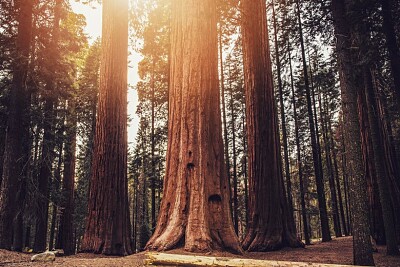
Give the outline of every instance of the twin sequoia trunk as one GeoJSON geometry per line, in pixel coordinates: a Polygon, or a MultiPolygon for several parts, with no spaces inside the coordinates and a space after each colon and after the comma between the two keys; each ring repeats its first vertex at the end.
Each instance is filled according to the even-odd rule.
{"type": "Polygon", "coordinates": [[[174,0],[172,8],[173,13],[172,24],[171,77],[169,101],[169,124],[166,174],[164,182],[163,198],[156,229],[146,248],[152,250],[165,250],[183,246],[186,250],[202,252],[217,249],[229,250],[233,252],[242,252],[234,230],[230,215],[228,182],[225,170],[222,137],[221,117],[219,104],[217,39],[216,20],[216,5],[214,0],[174,0]]]}
{"type": "Polygon", "coordinates": [[[266,20],[266,11],[265,0],[245,0],[241,2],[243,26],[242,24],[243,40],[245,81],[246,109],[249,162],[249,187],[250,191],[249,214],[249,227],[247,235],[243,243],[243,248],[249,251],[264,251],[277,249],[284,246],[298,247],[304,245],[297,239],[294,221],[289,209],[285,194],[281,169],[277,119],[272,78],[271,60],[270,60],[266,20]]]}
{"type": "Polygon", "coordinates": [[[111,255],[126,255],[132,253],[130,241],[130,228],[127,191],[127,99],[128,17],[128,0],[103,0],[103,22],[102,55],[100,74],[100,82],[93,161],[87,224],[81,247],[82,251],[101,253],[111,255]]]}

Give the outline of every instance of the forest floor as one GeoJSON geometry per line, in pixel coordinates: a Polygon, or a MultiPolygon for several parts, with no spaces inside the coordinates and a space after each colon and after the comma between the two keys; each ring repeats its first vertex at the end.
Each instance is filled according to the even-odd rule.
{"type": "MultiPolygon", "coordinates": [[[[260,253],[247,253],[241,256],[234,255],[227,253],[214,253],[208,256],[247,258],[263,260],[294,261],[292,262],[308,262],[338,264],[346,264],[351,265],[352,261],[352,237],[336,238],[332,242],[324,243],[316,242],[316,243],[303,249],[296,249],[286,248],[279,251],[260,253]]],[[[131,267],[144,266],[143,262],[146,257],[144,253],[135,254],[127,257],[107,257],[99,255],[87,254],[79,254],[67,257],[57,257],[54,263],[34,263],[30,262],[31,254],[18,253],[0,250],[0,266],[14,266],[23,267],[27,266],[42,267],[89,267],[93,266],[100,267],[114,267],[129,266],[131,267]]],[[[385,256],[385,246],[378,246],[378,252],[374,254],[376,266],[381,267],[400,267],[400,257],[385,256]]],[[[182,250],[175,250],[168,253],[193,255],[182,250]]]]}

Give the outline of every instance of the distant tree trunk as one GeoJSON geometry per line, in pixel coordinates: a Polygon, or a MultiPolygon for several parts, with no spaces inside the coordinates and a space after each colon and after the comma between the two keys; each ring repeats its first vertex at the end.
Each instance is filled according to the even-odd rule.
{"type": "MultiPolygon", "coordinates": [[[[57,99],[55,90],[57,87],[55,80],[54,73],[49,70],[45,88],[46,94],[44,97],[45,101],[44,106],[44,119],[43,132],[42,149],[41,162],[38,179],[38,191],[39,193],[36,216],[36,229],[34,246],[33,251],[38,252],[45,251],[47,243],[48,214],[49,198],[49,186],[52,170],[52,165],[54,160],[55,132],[55,111],[56,99],[57,99]]],[[[51,44],[48,51],[51,58],[54,62],[58,60],[59,54],[58,48],[60,27],[61,14],[63,7],[63,0],[56,0],[54,8],[54,17],[51,44]]]]}
{"type": "Polygon", "coordinates": [[[138,251],[138,244],[137,246],[138,240],[138,232],[137,228],[138,224],[138,219],[139,221],[138,215],[139,205],[138,207],[139,201],[139,187],[138,185],[139,181],[137,177],[135,177],[134,182],[134,190],[133,194],[134,198],[133,210],[132,211],[132,223],[133,241],[132,239],[133,245],[132,247],[133,253],[137,253],[135,252],[138,251]]]}
{"type": "Polygon", "coordinates": [[[392,0],[381,0],[382,9],[383,25],[383,31],[385,35],[386,39],[386,44],[389,54],[389,58],[392,74],[393,79],[395,87],[395,91],[397,95],[398,101],[397,103],[400,103],[400,51],[396,36],[396,33],[394,24],[392,14],[393,7],[392,0]]]}
{"type": "Polygon", "coordinates": [[[233,215],[234,226],[236,234],[238,234],[239,230],[238,201],[238,189],[237,168],[237,160],[236,139],[236,117],[234,109],[234,98],[232,85],[230,80],[229,84],[230,94],[231,121],[232,143],[232,148],[233,170],[233,215]]]}
{"type": "Polygon", "coordinates": [[[172,5],[171,64],[171,75],[169,95],[168,145],[163,197],[156,229],[146,248],[152,250],[166,250],[181,246],[190,251],[209,251],[217,249],[229,250],[233,252],[242,252],[234,230],[230,213],[228,180],[224,163],[219,90],[218,89],[218,54],[216,18],[216,2],[212,0],[197,1],[193,0],[173,0],[172,5]]]}
{"type": "MultiPolygon", "coordinates": [[[[58,145],[58,161],[57,166],[54,172],[53,187],[51,199],[52,201],[52,212],[50,228],[49,249],[49,250],[53,250],[55,248],[56,230],[57,221],[58,213],[58,207],[60,203],[60,198],[59,193],[60,195],[61,181],[61,173],[63,153],[63,141],[60,141],[58,145]]],[[[63,135],[63,131],[58,131],[58,135],[63,135]]]]}
{"type": "MultiPolygon", "coordinates": [[[[346,218],[344,210],[343,201],[343,197],[340,180],[339,173],[337,150],[333,136],[333,132],[331,119],[331,115],[328,115],[328,128],[330,141],[332,148],[332,156],[333,160],[335,177],[337,188],[338,195],[337,195],[339,206],[341,222],[343,231],[345,236],[348,236],[349,234],[348,228],[346,222],[346,218]]],[[[328,110],[328,107],[325,108],[328,110]]]]}
{"type": "MultiPolygon", "coordinates": [[[[248,153],[247,152],[247,143],[246,122],[245,117],[243,114],[242,119],[243,140],[243,154],[242,166],[244,178],[244,197],[245,211],[246,225],[246,229],[248,226],[249,218],[248,199],[248,178],[247,163],[248,165],[247,157],[248,153]]],[[[244,114],[246,114],[246,110],[244,102],[242,108],[244,114]]]]}
{"type": "Polygon", "coordinates": [[[156,225],[156,182],[157,177],[156,173],[155,150],[155,76],[155,62],[153,57],[152,61],[151,84],[151,145],[151,200],[151,221],[152,233],[155,229],[156,225]]]}
{"type": "Polygon", "coordinates": [[[5,144],[3,159],[2,179],[0,191],[0,249],[11,249],[12,245],[13,228],[14,220],[19,211],[18,197],[17,192],[23,182],[21,177],[22,169],[22,163],[20,159],[22,158],[22,151],[23,127],[24,115],[26,92],[26,81],[29,63],[29,53],[31,40],[33,0],[27,0],[20,8],[18,18],[18,35],[16,41],[16,58],[13,75],[12,86],[7,124],[5,144]]]}
{"type": "Polygon", "coordinates": [[[149,232],[148,225],[148,211],[147,204],[148,206],[147,189],[147,182],[145,176],[144,171],[143,169],[140,177],[141,185],[140,190],[141,188],[141,197],[140,206],[139,206],[141,210],[140,216],[139,235],[139,249],[140,251],[144,250],[144,249],[146,245],[149,240],[151,233],[149,232]]]}
{"type": "Polygon", "coordinates": [[[340,79],[341,85],[343,114],[346,125],[345,135],[347,162],[348,166],[347,170],[351,171],[350,190],[349,189],[352,220],[353,242],[353,260],[355,265],[374,265],[369,229],[367,187],[362,164],[362,160],[360,136],[360,127],[358,117],[357,97],[360,93],[359,86],[362,82],[360,70],[354,63],[359,61],[356,57],[357,53],[351,50],[352,47],[359,45],[354,43],[357,39],[349,24],[350,22],[347,18],[347,13],[345,0],[332,0],[332,12],[334,21],[335,33],[337,39],[336,44],[336,50],[338,57],[340,79]]]}
{"type": "Polygon", "coordinates": [[[303,169],[301,153],[300,142],[300,138],[298,120],[296,100],[295,98],[294,83],[292,65],[292,60],[290,51],[291,49],[289,45],[289,62],[290,70],[291,88],[294,117],[295,127],[295,137],[297,153],[297,160],[299,180],[300,199],[301,205],[301,211],[303,230],[305,242],[306,246],[311,244],[309,230],[309,226],[307,218],[307,212],[305,198],[305,191],[303,177],[303,169]]]}
{"type": "Polygon", "coordinates": [[[285,194],[280,156],[277,115],[274,97],[273,79],[266,21],[266,3],[262,0],[246,0],[241,2],[245,84],[248,151],[249,159],[249,223],[248,232],[243,242],[243,248],[249,251],[264,251],[277,249],[284,246],[299,247],[303,245],[297,238],[293,215],[290,211],[285,194]]]}
{"type": "Polygon", "coordinates": [[[274,2],[272,2],[274,34],[275,50],[276,63],[277,69],[279,96],[280,110],[282,129],[283,148],[284,152],[285,175],[287,188],[288,202],[291,214],[293,211],[293,207],[292,186],[290,172],[289,164],[288,147],[288,140],[286,127],[286,123],[285,108],[284,103],[283,88],[281,74],[281,65],[279,53],[278,38],[276,18],[275,11],[274,2]]]}
{"type": "Polygon", "coordinates": [[[5,143],[6,135],[7,119],[6,115],[0,117],[0,189],[2,184],[2,180],[3,166],[4,160],[3,156],[4,156],[5,143]]]}
{"type": "Polygon", "coordinates": [[[346,224],[349,234],[352,234],[351,221],[349,202],[349,187],[348,185],[349,181],[347,169],[346,147],[345,142],[344,132],[343,119],[343,115],[341,115],[340,118],[341,119],[339,122],[340,130],[341,152],[341,166],[343,178],[344,192],[344,197],[346,217],[347,225],[346,224]]]}
{"type": "Polygon", "coordinates": [[[75,105],[74,99],[70,99],[68,103],[68,113],[66,121],[66,137],[65,148],[64,165],[62,185],[61,212],[58,236],[57,241],[57,248],[60,248],[64,250],[65,255],[71,255],[75,253],[74,230],[74,188],[75,172],[76,154],[77,124],[75,105]]]}
{"type": "Polygon", "coordinates": [[[308,74],[308,69],[306,61],[304,44],[299,0],[296,1],[297,9],[297,14],[299,23],[300,39],[304,76],[307,103],[308,115],[312,149],[314,168],[316,183],[318,199],[318,204],[320,216],[320,220],[322,237],[322,241],[326,242],[331,240],[331,237],[329,227],[329,223],[327,211],[325,193],[324,184],[324,180],[322,168],[322,163],[320,160],[320,155],[318,147],[316,130],[315,125],[313,114],[313,109],[308,74]]]}
{"type": "Polygon", "coordinates": [[[381,131],[382,125],[379,120],[377,102],[377,97],[374,91],[370,70],[365,66],[363,71],[364,77],[366,100],[368,111],[368,116],[369,120],[371,137],[375,158],[374,160],[380,199],[382,210],[385,233],[386,238],[387,252],[388,255],[399,255],[399,250],[397,244],[395,222],[391,203],[389,181],[385,167],[385,160],[383,139],[381,131]]]}
{"type": "Polygon", "coordinates": [[[18,190],[17,197],[18,204],[16,218],[15,216],[13,235],[13,250],[21,252],[23,250],[24,246],[23,240],[24,236],[24,213],[26,205],[26,199],[28,187],[28,181],[31,169],[31,162],[30,158],[32,141],[30,133],[30,100],[30,96],[29,92],[28,92],[24,106],[25,107],[24,111],[25,117],[23,121],[22,153],[22,166],[22,182],[18,185],[20,186],[18,190]]]}
{"type": "Polygon", "coordinates": [[[338,200],[336,191],[336,187],[340,184],[336,184],[331,153],[332,153],[331,148],[330,140],[328,138],[328,126],[327,122],[328,118],[326,113],[329,111],[321,109],[323,105],[321,98],[321,93],[318,93],[318,99],[320,111],[322,133],[325,150],[325,158],[327,166],[328,177],[330,189],[332,206],[332,212],[334,224],[335,237],[341,237],[342,235],[340,223],[339,211],[338,206],[338,200]]]}
{"type": "Polygon", "coordinates": [[[95,135],[92,170],[88,208],[87,224],[81,247],[82,251],[98,253],[109,255],[127,255],[132,253],[131,244],[131,231],[128,200],[127,169],[127,69],[128,47],[128,0],[104,0],[103,5],[103,24],[102,47],[102,56],[100,72],[100,83],[95,135]]]}
{"type": "Polygon", "coordinates": [[[44,125],[43,130],[44,132],[42,144],[42,152],[40,168],[38,178],[38,191],[39,195],[37,200],[36,223],[36,227],[34,247],[34,252],[42,252],[46,250],[47,242],[48,218],[49,196],[50,191],[49,188],[50,179],[52,174],[52,166],[54,159],[54,141],[55,137],[54,130],[54,122],[55,116],[53,99],[47,99],[44,106],[44,125]]]}

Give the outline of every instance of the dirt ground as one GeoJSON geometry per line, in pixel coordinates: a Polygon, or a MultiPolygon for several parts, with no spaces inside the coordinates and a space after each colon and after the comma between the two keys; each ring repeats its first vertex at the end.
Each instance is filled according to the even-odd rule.
{"type": "MultiPolygon", "coordinates": [[[[316,243],[303,249],[292,249],[288,248],[278,251],[262,253],[247,253],[241,256],[234,255],[227,253],[213,253],[212,256],[220,256],[246,258],[265,260],[294,261],[297,262],[311,262],[337,264],[352,264],[352,239],[348,237],[343,238],[339,238],[327,243],[316,243]]],[[[100,255],[86,254],[80,254],[68,257],[58,257],[55,262],[46,264],[42,263],[31,263],[29,258],[33,255],[28,254],[18,253],[0,250],[0,266],[14,266],[23,267],[27,266],[42,267],[92,267],[90,266],[113,267],[129,266],[131,267],[144,266],[143,261],[145,258],[145,254],[141,253],[125,257],[105,257],[100,255]]],[[[385,247],[378,247],[378,253],[374,253],[376,266],[383,267],[400,267],[400,256],[394,257],[385,255],[385,247]]],[[[174,250],[169,253],[182,254],[191,254],[181,250],[174,250]]]]}

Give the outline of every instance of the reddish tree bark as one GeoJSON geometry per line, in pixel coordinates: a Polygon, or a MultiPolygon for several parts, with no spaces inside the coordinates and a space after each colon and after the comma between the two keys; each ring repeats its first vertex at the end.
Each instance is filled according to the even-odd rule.
{"type": "Polygon", "coordinates": [[[82,251],[114,255],[126,255],[132,253],[130,236],[131,232],[129,212],[127,185],[127,69],[128,47],[128,0],[103,0],[103,20],[102,55],[100,73],[100,83],[96,124],[90,192],[89,196],[87,224],[81,247],[82,251]]]}
{"type": "Polygon", "coordinates": [[[390,184],[388,175],[389,173],[385,165],[385,155],[382,128],[382,124],[379,119],[377,100],[373,86],[370,70],[366,67],[364,67],[364,77],[366,100],[368,111],[368,116],[369,120],[372,145],[375,157],[375,167],[376,173],[383,218],[386,239],[387,251],[387,255],[397,255],[400,253],[398,248],[394,216],[391,202],[389,186],[390,184]]]}
{"type": "Polygon", "coordinates": [[[13,241],[12,238],[14,220],[19,211],[20,206],[18,203],[18,198],[17,193],[22,183],[22,164],[21,160],[22,156],[23,124],[21,123],[24,118],[23,114],[26,96],[26,83],[29,61],[29,53],[31,41],[33,0],[26,0],[19,10],[18,23],[18,34],[16,42],[16,49],[17,55],[14,67],[12,89],[10,97],[10,102],[3,159],[4,161],[2,174],[0,193],[0,248],[11,249],[13,241]]]}
{"type": "Polygon", "coordinates": [[[260,251],[273,250],[284,246],[299,247],[303,245],[296,235],[296,231],[293,217],[289,209],[284,190],[283,177],[281,169],[277,115],[274,97],[273,80],[266,21],[266,5],[264,0],[244,0],[241,4],[244,62],[247,128],[249,167],[249,225],[248,232],[243,242],[243,248],[249,251],[260,251]]]}
{"type": "Polygon", "coordinates": [[[146,248],[152,250],[166,250],[182,246],[189,251],[209,251],[219,249],[235,252],[242,252],[231,221],[229,202],[229,190],[224,161],[218,79],[218,57],[216,17],[216,2],[212,0],[197,1],[193,0],[173,0],[172,5],[171,68],[169,95],[169,108],[168,143],[166,167],[166,175],[164,181],[163,198],[156,229],[146,248]]]}

